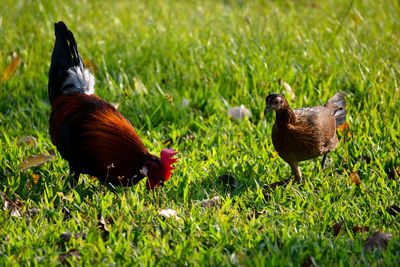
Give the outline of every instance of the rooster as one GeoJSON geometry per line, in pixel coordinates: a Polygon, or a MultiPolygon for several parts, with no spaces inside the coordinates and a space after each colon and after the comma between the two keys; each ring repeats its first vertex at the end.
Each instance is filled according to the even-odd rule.
{"type": "Polygon", "coordinates": [[[51,140],[63,158],[68,161],[72,178],[71,183],[75,186],[81,173],[97,177],[102,183],[124,186],[136,185],[142,178],[147,177],[146,188],[151,190],[165,183],[170,177],[174,168],[172,164],[178,160],[172,157],[177,153],[172,149],[163,149],[159,158],[149,153],[129,121],[112,105],[94,94],[94,77],[90,71],[85,68],[79,55],[77,46],[74,36],[64,23],[61,21],[55,24],[55,34],[56,38],[51,60],[49,75],[48,92],[51,105],[51,113],[49,121],[51,140]]]}

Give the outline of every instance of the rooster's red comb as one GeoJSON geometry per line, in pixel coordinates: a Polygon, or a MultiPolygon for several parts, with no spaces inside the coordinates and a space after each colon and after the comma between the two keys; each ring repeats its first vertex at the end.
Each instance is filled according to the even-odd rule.
{"type": "Polygon", "coordinates": [[[172,170],[176,168],[171,165],[176,162],[178,159],[179,158],[174,158],[172,157],[178,153],[179,152],[175,152],[172,148],[162,149],[160,159],[161,163],[165,170],[164,179],[164,181],[167,181],[171,175],[172,174],[172,170]]]}

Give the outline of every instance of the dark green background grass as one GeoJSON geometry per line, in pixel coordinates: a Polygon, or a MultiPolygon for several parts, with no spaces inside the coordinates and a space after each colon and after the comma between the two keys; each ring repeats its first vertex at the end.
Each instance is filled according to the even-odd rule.
{"type": "Polygon", "coordinates": [[[22,202],[20,218],[11,216],[11,210],[0,210],[0,262],[7,264],[57,265],[59,255],[73,248],[80,249],[79,264],[117,265],[134,263],[168,265],[198,264],[209,265],[300,265],[311,255],[320,265],[400,265],[399,217],[388,214],[387,208],[400,203],[398,174],[393,176],[393,169],[400,171],[399,144],[400,5],[398,1],[242,1],[43,1],[3,0],[0,5],[0,72],[12,62],[11,52],[15,52],[24,60],[11,78],[0,83],[0,159],[0,190],[7,193],[9,199],[22,202]],[[85,176],[75,190],[67,191],[65,183],[69,173],[67,162],[59,156],[44,165],[23,171],[17,167],[26,156],[44,153],[53,148],[48,133],[48,118],[50,107],[47,97],[47,77],[54,40],[53,23],[62,19],[74,33],[82,57],[93,59],[99,70],[95,73],[97,94],[110,102],[120,102],[120,111],[130,120],[150,152],[158,154],[168,139],[173,138],[172,147],[180,151],[180,160],[173,175],[164,188],[150,193],[141,184],[131,188],[117,188],[118,196],[85,176]],[[275,154],[270,136],[274,117],[272,113],[263,117],[264,99],[269,92],[285,93],[280,79],[291,85],[297,98],[289,104],[294,108],[322,104],[338,90],[346,95],[351,138],[342,137],[339,146],[329,155],[326,169],[321,170],[318,159],[302,163],[303,183],[277,189],[265,201],[261,186],[290,176],[290,167],[275,154]],[[387,249],[371,251],[363,249],[366,237],[379,229],[393,235],[387,249]],[[254,114],[249,121],[231,122],[227,116],[227,108],[243,104],[254,114]],[[230,192],[217,177],[228,172],[237,177],[238,187],[230,192]],[[62,243],[59,235],[66,231],[87,234],[86,239],[81,238],[62,243]],[[164,208],[175,209],[181,220],[158,218],[157,213],[164,208]],[[223,201],[215,208],[202,208],[200,201],[219,195],[223,201]],[[38,146],[16,146],[18,139],[30,135],[38,138],[38,146]],[[98,225],[100,213],[108,219],[109,236],[104,239],[98,225]],[[358,172],[362,183],[359,187],[351,183],[350,172],[358,172]],[[369,226],[370,232],[363,234],[351,232],[354,226],[369,226]],[[344,220],[342,232],[336,238],[331,227],[344,220]],[[142,82],[148,93],[141,93],[133,78],[142,82]],[[30,216],[27,211],[33,208],[41,209],[38,214],[30,216]],[[65,218],[62,205],[72,213],[73,217],[65,218]],[[177,141],[183,135],[193,135],[193,139],[177,141]],[[32,174],[40,175],[38,183],[33,182],[32,174]],[[165,94],[173,97],[170,103],[165,94]]]}

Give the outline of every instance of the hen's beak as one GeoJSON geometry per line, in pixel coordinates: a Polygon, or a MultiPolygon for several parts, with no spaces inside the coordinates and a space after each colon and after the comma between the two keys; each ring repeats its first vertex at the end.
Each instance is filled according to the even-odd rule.
{"type": "Polygon", "coordinates": [[[274,110],[275,106],[271,105],[270,105],[266,107],[264,111],[264,115],[266,115],[269,111],[274,110]]]}

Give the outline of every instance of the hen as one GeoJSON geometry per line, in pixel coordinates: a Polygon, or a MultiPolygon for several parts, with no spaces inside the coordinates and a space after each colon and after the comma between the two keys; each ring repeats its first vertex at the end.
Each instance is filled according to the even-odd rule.
{"type": "Polygon", "coordinates": [[[272,129],[272,142],[279,156],[283,159],[290,165],[296,181],[301,181],[302,176],[298,162],[307,160],[324,155],[322,162],[323,167],[327,153],[334,149],[338,143],[338,139],[336,135],[336,128],[341,125],[346,121],[346,102],[343,94],[339,93],[335,94],[324,106],[318,106],[302,108],[294,110],[291,109],[286,99],[281,94],[272,93],[267,96],[265,113],[275,110],[276,116],[276,120],[272,129]]]}

